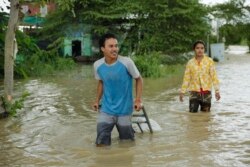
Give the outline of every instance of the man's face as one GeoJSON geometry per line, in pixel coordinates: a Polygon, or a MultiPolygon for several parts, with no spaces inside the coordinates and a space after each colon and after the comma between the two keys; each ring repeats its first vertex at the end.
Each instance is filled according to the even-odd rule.
{"type": "Polygon", "coordinates": [[[205,51],[204,45],[199,43],[195,46],[194,52],[195,50],[195,55],[198,56],[203,56],[205,51]]]}
{"type": "Polygon", "coordinates": [[[108,39],[107,39],[104,44],[104,47],[101,47],[101,49],[105,57],[109,59],[116,59],[118,55],[119,48],[118,47],[118,41],[116,39],[112,38],[108,39]]]}

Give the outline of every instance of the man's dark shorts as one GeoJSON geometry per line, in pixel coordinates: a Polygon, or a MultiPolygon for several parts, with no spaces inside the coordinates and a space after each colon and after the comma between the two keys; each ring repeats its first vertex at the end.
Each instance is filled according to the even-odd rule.
{"type": "Polygon", "coordinates": [[[198,112],[198,109],[200,105],[200,110],[204,112],[209,112],[211,107],[211,102],[212,96],[210,91],[205,93],[203,93],[191,91],[189,97],[189,111],[192,112],[198,112]]]}
{"type": "Polygon", "coordinates": [[[111,143],[111,133],[112,131],[114,126],[116,126],[119,133],[119,138],[122,140],[128,140],[126,139],[134,140],[134,131],[132,127],[131,116],[132,115],[120,116],[116,116],[110,115],[106,113],[102,112],[100,112],[98,117],[97,124],[97,133],[96,144],[99,145],[110,145],[111,143]]]}

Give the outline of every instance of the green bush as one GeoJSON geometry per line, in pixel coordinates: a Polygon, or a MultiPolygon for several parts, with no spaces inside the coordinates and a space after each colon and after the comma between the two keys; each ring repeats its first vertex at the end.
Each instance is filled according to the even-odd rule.
{"type": "Polygon", "coordinates": [[[56,70],[60,71],[74,69],[72,68],[76,67],[76,63],[74,62],[72,58],[64,58],[58,57],[56,61],[55,68],[56,66],[56,70]]]}
{"type": "Polygon", "coordinates": [[[14,101],[10,102],[9,102],[2,96],[1,95],[1,99],[3,103],[4,104],[2,104],[4,108],[7,113],[7,117],[8,115],[12,116],[16,116],[18,110],[22,109],[24,106],[24,101],[26,98],[27,97],[31,94],[27,92],[24,92],[20,98],[14,101]]]}
{"type": "Polygon", "coordinates": [[[57,51],[55,50],[46,51],[42,50],[40,50],[30,56],[26,56],[23,63],[16,64],[16,75],[21,76],[19,77],[36,76],[40,76],[51,75],[55,72],[57,71],[68,70],[73,69],[76,65],[76,63],[70,58],[66,58],[60,57],[57,51]]]}
{"type": "MultiPolygon", "coordinates": [[[[50,75],[57,71],[68,70],[73,69],[76,65],[76,63],[70,58],[65,58],[60,56],[58,48],[54,47],[53,49],[53,47],[49,50],[40,50],[36,43],[36,40],[27,35],[20,31],[16,31],[16,37],[18,45],[18,52],[16,56],[14,69],[15,77],[16,78],[26,78],[30,76],[37,76],[50,75]]],[[[5,33],[1,28],[0,33],[0,78],[3,78],[4,70],[4,37],[5,33]]]]}
{"type": "Polygon", "coordinates": [[[143,77],[161,77],[160,63],[160,59],[159,58],[160,54],[157,52],[156,52],[149,55],[144,55],[134,56],[133,58],[138,69],[143,77]]]}
{"type": "Polygon", "coordinates": [[[165,77],[173,74],[177,74],[178,75],[182,73],[184,68],[183,63],[184,65],[193,54],[192,53],[188,53],[175,56],[173,56],[165,55],[160,52],[153,52],[150,54],[133,56],[132,58],[134,61],[138,69],[143,77],[151,77],[155,78],[160,77],[165,77]]]}

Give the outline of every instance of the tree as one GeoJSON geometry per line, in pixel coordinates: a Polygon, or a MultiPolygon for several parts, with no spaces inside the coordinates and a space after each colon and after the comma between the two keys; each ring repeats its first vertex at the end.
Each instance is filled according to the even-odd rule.
{"type": "Polygon", "coordinates": [[[187,1],[185,0],[172,0],[166,1],[157,0],[153,1],[146,1],[142,12],[147,12],[143,14],[148,16],[144,19],[140,26],[144,35],[143,38],[144,38],[141,42],[141,46],[143,50],[149,49],[151,50],[161,51],[167,53],[174,54],[190,50],[190,47],[194,40],[199,39],[204,39],[206,35],[209,31],[209,26],[206,18],[207,12],[206,8],[202,5],[196,0],[187,1]]]}
{"type": "Polygon", "coordinates": [[[221,36],[226,38],[226,44],[239,44],[243,41],[246,40],[249,46],[250,42],[250,36],[248,32],[250,20],[249,21],[250,13],[250,6],[246,4],[246,0],[231,0],[225,3],[216,5],[211,8],[211,14],[215,16],[215,17],[225,21],[225,24],[220,28],[220,32],[221,36]]]}
{"type": "Polygon", "coordinates": [[[5,53],[4,72],[4,95],[7,100],[10,101],[12,100],[13,91],[14,75],[14,49],[15,31],[17,30],[18,24],[18,20],[19,4],[19,0],[11,0],[10,3],[10,17],[8,22],[8,26],[5,38],[5,47],[4,51],[5,53]]]}
{"type": "Polygon", "coordinates": [[[248,5],[246,5],[246,0],[230,0],[228,2],[216,5],[211,8],[211,14],[212,14],[217,18],[223,19],[225,20],[227,24],[235,24],[238,22],[246,22],[245,17],[249,17],[250,6],[248,5]]]}
{"type": "Polygon", "coordinates": [[[131,0],[114,0],[110,1],[100,0],[81,0],[61,1],[57,1],[60,8],[53,14],[48,17],[43,29],[44,34],[49,34],[51,39],[51,37],[58,38],[63,35],[63,31],[69,27],[73,27],[79,24],[90,25],[91,29],[90,34],[101,34],[108,31],[111,31],[121,36],[124,41],[121,49],[125,46],[131,48],[130,50],[134,52],[141,53],[156,51],[161,51],[167,53],[178,53],[190,50],[190,45],[197,39],[204,39],[209,31],[210,29],[206,18],[207,12],[206,8],[196,0],[170,0],[166,1],[158,0],[151,1],[139,0],[135,1],[131,0]]]}
{"type": "Polygon", "coordinates": [[[226,45],[235,44],[240,44],[240,43],[242,39],[241,27],[237,24],[238,25],[227,24],[223,25],[220,29],[220,36],[225,37],[226,41],[225,42],[226,45]]]}

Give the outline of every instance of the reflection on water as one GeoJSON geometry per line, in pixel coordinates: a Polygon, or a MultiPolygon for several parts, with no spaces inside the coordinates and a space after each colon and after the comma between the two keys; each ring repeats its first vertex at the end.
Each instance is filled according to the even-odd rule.
{"type": "Polygon", "coordinates": [[[16,85],[15,92],[20,95],[25,89],[31,93],[25,103],[25,107],[16,118],[11,118],[0,121],[0,166],[55,166],[64,167],[68,166],[105,167],[137,167],[188,166],[192,167],[197,166],[250,166],[250,127],[249,123],[250,115],[249,109],[250,105],[248,98],[250,91],[250,73],[250,56],[242,56],[236,59],[231,57],[217,66],[219,77],[221,81],[222,98],[220,102],[213,101],[212,113],[199,113],[193,114],[188,112],[188,98],[186,97],[184,103],[178,102],[178,91],[181,81],[181,77],[162,79],[144,79],[144,104],[147,110],[149,117],[157,121],[162,126],[162,131],[153,133],[136,134],[136,142],[120,142],[117,138],[117,133],[115,129],[112,138],[112,146],[105,148],[96,148],[94,144],[96,132],[96,113],[91,110],[91,103],[95,97],[96,83],[94,79],[85,77],[84,71],[88,68],[81,68],[73,74],[56,77],[33,79],[26,81],[19,81],[16,85]]]}

